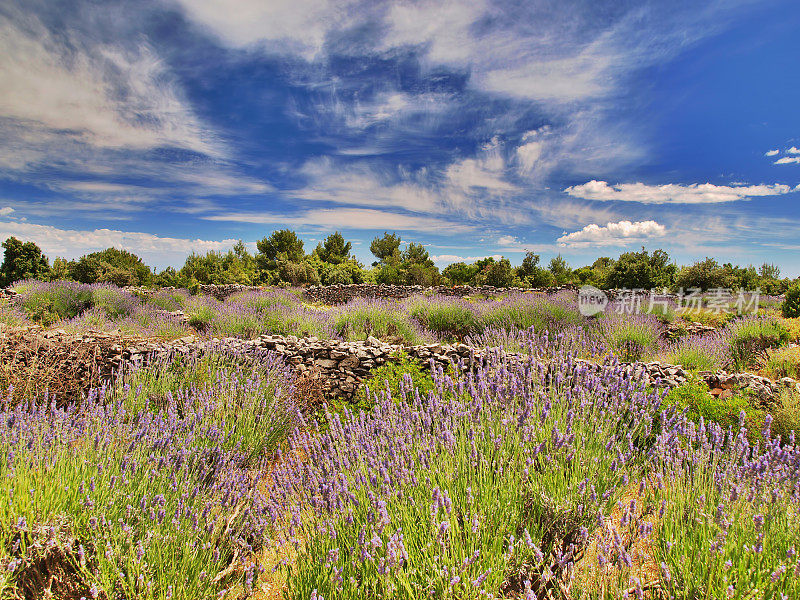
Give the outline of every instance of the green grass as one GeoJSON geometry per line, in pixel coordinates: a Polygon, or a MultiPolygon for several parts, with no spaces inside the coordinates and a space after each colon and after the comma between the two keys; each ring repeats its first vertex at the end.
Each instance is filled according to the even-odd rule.
{"type": "Polygon", "coordinates": [[[444,340],[460,340],[476,330],[478,318],[475,312],[462,304],[454,302],[433,302],[418,300],[409,304],[409,315],[425,329],[435,332],[444,340]]]}
{"type": "Polygon", "coordinates": [[[373,336],[379,339],[400,342],[411,345],[423,343],[423,337],[410,320],[408,316],[395,309],[382,306],[366,305],[367,306],[347,307],[335,317],[333,324],[334,332],[347,341],[364,340],[369,336],[373,336]]]}

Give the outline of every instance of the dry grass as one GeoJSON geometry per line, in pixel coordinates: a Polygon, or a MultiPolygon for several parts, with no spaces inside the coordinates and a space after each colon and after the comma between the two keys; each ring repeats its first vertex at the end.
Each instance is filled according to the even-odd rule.
{"type": "Polygon", "coordinates": [[[653,534],[647,537],[642,537],[635,533],[638,525],[648,522],[653,525],[653,530],[657,532],[657,522],[658,516],[651,507],[645,506],[638,484],[631,483],[623,492],[614,510],[594,532],[580,560],[576,562],[574,574],[575,578],[573,586],[578,588],[572,597],[576,599],[591,598],[618,598],[624,590],[631,590],[631,582],[635,577],[641,584],[645,598],[656,599],[658,595],[659,567],[654,557],[653,534]],[[600,567],[598,558],[604,548],[613,548],[617,544],[626,550],[631,559],[631,567],[621,568],[618,562],[609,562],[600,567]],[[632,500],[637,504],[627,525],[620,525],[625,510],[630,507],[632,500]]]}

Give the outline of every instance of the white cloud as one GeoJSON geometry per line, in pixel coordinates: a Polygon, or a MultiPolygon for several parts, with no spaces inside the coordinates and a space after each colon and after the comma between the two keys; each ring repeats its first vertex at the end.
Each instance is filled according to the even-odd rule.
{"type": "Polygon", "coordinates": [[[520,173],[525,174],[531,172],[542,154],[542,142],[536,141],[532,141],[520,146],[516,149],[517,157],[520,167],[520,173]]]}
{"type": "Polygon", "coordinates": [[[291,215],[262,212],[217,214],[200,217],[208,221],[238,222],[258,224],[289,225],[294,227],[313,226],[328,230],[340,229],[351,230],[361,229],[372,230],[390,230],[432,232],[444,234],[462,234],[475,230],[473,226],[449,221],[434,217],[400,213],[364,208],[331,208],[327,209],[310,210],[291,215]]]}
{"type": "Polygon", "coordinates": [[[309,59],[317,55],[323,47],[328,31],[345,26],[358,16],[363,16],[363,12],[352,6],[353,2],[343,2],[328,0],[237,0],[234,7],[226,0],[178,0],[190,16],[211,30],[226,43],[233,46],[243,46],[269,42],[271,50],[300,54],[309,59]]]}
{"type": "MultiPolygon", "coordinates": [[[[215,156],[221,155],[218,145],[183,100],[177,87],[170,79],[161,62],[146,44],[130,50],[100,45],[88,48],[69,37],[53,37],[38,21],[27,19],[24,27],[0,16],[0,116],[10,121],[3,134],[12,138],[4,141],[27,148],[30,161],[44,161],[51,154],[53,140],[63,147],[67,140],[99,148],[143,150],[164,147],[175,147],[215,156]]],[[[6,165],[24,166],[24,159],[13,161],[4,160],[6,165]]]]}
{"type": "Polygon", "coordinates": [[[797,149],[799,148],[793,146],[787,150],[787,153],[792,154],[800,154],[800,149],[797,149]]]}
{"type": "Polygon", "coordinates": [[[697,204],[730,202],[747,199],[751,197],[781,195],[792,191],[791,187],[783,184],[740,186],[720,186],[709,183],[684,185],[680,184],[649,185],[642,183],[628,183],[611,186],[605,181],[592,180],[584,184],[568,187],[563,191],[572,196],[590,200],[636,202],[647,204],[697,204]]]}
{"type": "Polygon", "coordinates": [[[7,216],[14,212],[14,209],[11,207],[5,206],[7,207],[0,208],[0,216],[7,216]]]}
{"type": "Polygon", "coordinates": [[[765,156],[771,157],[772,156],[778,155],[780,151],[778,149],[774,149],[774,150],[767,151],[765,154],[765,156]]]}
{"type": "Polygon", "coordinates": [[[589,224],[579,231],[563,235],[557,239],[557,243],[562,246],[575,246],[579,245],[594,246],[618,246],[625,245],[633,241],[639,241],[655,237],[663,237],[667,229],[662,225],[652,220],[638,222],[622,221],[601,226],[594,224],[589,224]]]}
{"type": "Polygon", "coordinates": [[[458,262],[472,263],[489,257],[499,260],[502,258],[502,255],[496,254],[489,256],[470,256],[448,255],[436,255],[430,257],[432,261],[438,265],[442,266],[458,262]]]}
{"type": "Polygon", "coordinates": [[[800,163],[800,157],[790,157],[786,156],[788,157],[783,157],[776,161],[775,162],[774,164],[787,164],[800,163]]]}
{"type": "Polygon", "coordinates": [[[192,251],[202,252],[227,250],[235,244],[236,240],[229,239],[217,241],[210,240],[163,237],[148,233],[123,231],[110,229],[78,230],[67,230],[45,225],[15,222],[0,222],[0,240],[13,235],[20,239],[34,241],[51,259],[57,256],[68,258],[74,258],[87,253],[112,247],[128,250],[144,258],[146,263],[160,267],[179,263],[192,251]]]}

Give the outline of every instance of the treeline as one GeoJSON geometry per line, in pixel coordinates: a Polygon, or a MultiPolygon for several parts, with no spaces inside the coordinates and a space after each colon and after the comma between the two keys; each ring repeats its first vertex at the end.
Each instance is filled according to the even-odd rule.
{"type": "Polygon", "coordinates": [[[456,262],[439,271],[423,245],[411,242],[406,244],[394,233],[376,237],[369,247],[376,260],[369,267],[361,263],[351,254],[352,246],[339,232],[331,234],[308,254],[296,232],[284,228],[258,241],[253,255],[241,240],[228,252],[191,253],[180,269],[169,267],[157,273],[131,252],[112,248],[88,254],[75,260],[56,258],[51,265],[37,245],[10,237],[3,243],[4,259],[0,269],[0,285],[5,286],[22,279],[73,280],[85,283],[107,282],[120,286],[170,286],[190,288],[199,284],[229,284],[295,286],[367,283],[422,285],[487,285],[499,287],[548,287],[567,284],[589,284],[602,288],[638,288],[761,289],[763,293],[776,294],[785,292],[794,281],[781,277],[779,268],[771,264],[743,267],[706,258],[691,265],[679,267],[664,250],[627,252],[617,258],[601,257],[589,265],[573,269],[560,254],[543,266],[539,255],[528,252],[519,266],[512,266],[510,259],[488,257],[472,263],[456,262]]]}

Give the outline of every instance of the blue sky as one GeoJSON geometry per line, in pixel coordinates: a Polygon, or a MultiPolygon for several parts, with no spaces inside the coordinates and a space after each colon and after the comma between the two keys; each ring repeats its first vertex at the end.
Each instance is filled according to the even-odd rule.
{"type": "Polygon", "coordinates": [[[357,257],[369,263],[369,240],[386,230],[399,232],[404,240],[424,242],[439,265],[502,254],[518,264],[527,249],[548,258],[561,252],[574,267],[639,246],[667,249],[680,263],[708,256],[744,264],[777,263],[786,275],[800,276],[800,35],[800,2],[489,1],[369,2],[342,0],[146,0],[139,2],[3,1],[0,14],[0,238],[13,235],[38,242],[49,256],[73,257],[112,245],[135,251],[156,267],[181,264],[188,251],[224,250],[238,239],[253,242],[279,227],[300,231],[309,249],[337,228],[353,241],[357,257]]]}

